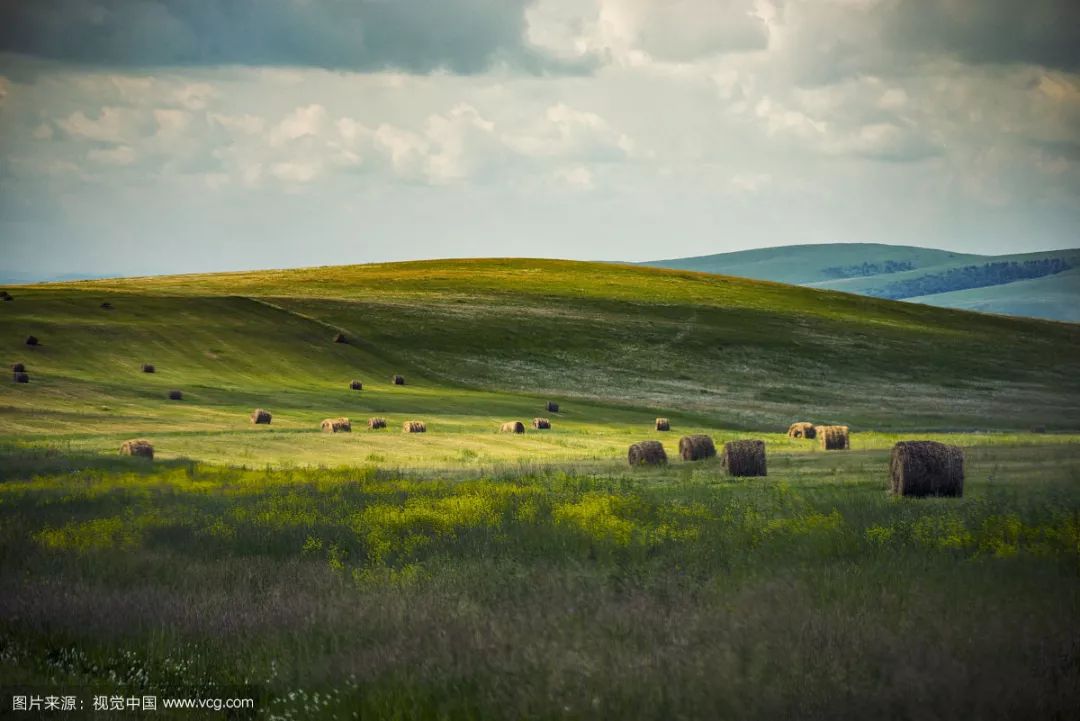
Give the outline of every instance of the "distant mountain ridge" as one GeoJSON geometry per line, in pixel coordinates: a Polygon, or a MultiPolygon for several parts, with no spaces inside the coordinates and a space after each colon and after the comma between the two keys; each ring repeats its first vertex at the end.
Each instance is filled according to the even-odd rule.
{"type": "Polygon", "coordinates": [[[842,291],[869,296],[987,312],[1080,322],[1080,249],[996,256],[969,254],[911,246],[853,243],[847,244],[797,245],[647,262],[642,265],[724,274],[842,291]]]}

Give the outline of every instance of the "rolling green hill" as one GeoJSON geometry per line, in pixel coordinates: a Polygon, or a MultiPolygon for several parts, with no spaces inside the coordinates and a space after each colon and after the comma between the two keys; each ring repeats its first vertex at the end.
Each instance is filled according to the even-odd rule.
{"type": "MultiPolygon", "coordinates": [[[[292,447],[295,433],[315,433],[323,417],[387,415],[393,423],[420,416],[445,432],[472,434],[482,457],[499,420],[539,416],[546,398],[560,399],[566,409],[557,426],[580,431],[574,438],[529,434],[548,456],[601,457],[658,415],[670,415],[683,427],[781,432],[793,419],[844,422],[863,430],[1077,428],[1080,424],[1080,327],[979,315],[791,286],[669,270],[563,261],[490,259],[443,261],[99,281],[12,288],[15,301],[0,304],[0,351],[5,362],[26,362],[32,382],[0,387],[0,431],[12,438],[50,438],[90,449],[111,448],[119,438],[148,433],[170,436],[173,452],[218,460],[288,460],[318,462],[332,438],[316,439],[299,455],[292,447]],[[245,416],[258,405],[276,413],[271,428],[250,427],[245,416]],[[391,386],[390,374],[405,373],[408,386],[391,386]],[[164,399],[172,387],[186,394],[180,403],[164,399]],[[361,393],[346,389],[353,377],[365,382],[361,393]],[[338,329],[348,335],[348,345],[330,342],[338,329]],[[35,349],[22,343],[29,333],[42,339],[35,349]],[[138,371],[144,361],[158,366],[154,375],[138,371]]],[[[362,454],[387,453],[406,464],[428,455],[451,461],[460,448],[429,438],[406,451],[395,441],[375,440],[362,454]]],[[[352,461],[366,457],[351,447],[352,461]]]]}
{"type": "Polygon", "coordinates": [[[1075,268],[1058,274],[996,286],[913,297],[908,301],[981,312],[1044,318],[1075,323],[1080,323],[1080,268],[1075,268]]]}

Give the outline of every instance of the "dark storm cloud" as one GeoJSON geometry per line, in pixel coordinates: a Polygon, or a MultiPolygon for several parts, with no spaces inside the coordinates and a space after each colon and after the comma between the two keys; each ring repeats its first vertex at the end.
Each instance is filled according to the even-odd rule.
{"type": "Polygon", "coordinates": [[[399,69],[416,73],[444,69],[463,74],[480,72],[500,60],[530,72],[577,69],[562,67],[527,46],[523,39],[525,24],[524,11],[530,0],[153,0],[0,0],[0,50],[75,63],[118,66],[285,65],[350,70],[399,69]]]}

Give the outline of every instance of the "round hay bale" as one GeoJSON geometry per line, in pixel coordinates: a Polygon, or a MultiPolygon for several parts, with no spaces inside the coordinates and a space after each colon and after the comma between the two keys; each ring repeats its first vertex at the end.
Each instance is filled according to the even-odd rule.
{"type": "Polygon", "coordinates": [[[20,362],[15,362],[17,363],[12,364],[11,369],[14,372],[25,372],[26,368],[24,363],[20,362]]]}
{"type": "Polygon", "coordinates": [[[38,338],[33,335],[29,335],[24,342],[28,346],[38,346],[40,342],[38,338]]]}
{"type": "Polygon", "coordinates": [[[111,302],[105,301],[100,304],[100,308],[106,310],[112,310],[113,306],[111,302]]]}
{"type": "Polygon", "coordinates": [[[12,301],[15,299],[9,294],[2,296],[2,300],[6,302],[7,301],[12,301]]]}
{"type": "Polygon", "coordinates": [[[179,390],[170,390],[168,393],[168,400],[179,401],[183,399],[183,393],[179,390]]]}
{"type": "Polygon", "coordinates": [[[716,456],[716,449],[712,438],[707,435],[700,434],[681,437],[679,443],[679,451],[681,458],[685,461],[695,461],[702,460],[716,456]]]}
{"type": "Polygon", "coordinates": [[[413,420],[411,421],[405,421],[403,424],[403,432],[408,433],[426,433],[426,426],[423,421],[413,420]]]}
{"type": "Polygon", "coordinates": [[[656,418],[655,423],[655,429],[658,431],[670,431],[670,421],[666,418],[656,418]]]}
{"type": "Polygon", "coordinates": [[[119,452],[122,455],[136,456],[151,459],[154,457],[154,450],[152,444],[148,441],[144,439],[132,439],[124,442],[121,446],[119,452]]]}
{"type": "Polygon", "coordinates": [[[349,387],[351,390],[358,391],[363,389],[363,383],[358,380],[353,380],[349,383],[349,387]]]}
{"type": "Polygon", "coordinates": [[[392,378],[392,383],[395,385],[401,385],[401,386],[405,385],[405,380],[403,376],[399,375],[393,375],[392,378]]]}
{"type": "Polygon", "coordinates": [[[323,432],[333,433],[346,432],[351,432],[351,424],[350,419],[343,417],[324,419],[321,423],[321,428],[323,432]]]}
{"type": "Polygon", "coordinates": [[[371,430],[386,428],[387,426],[387,422],[385,418],[377,417],[373,417],[368,419],[368,428],[371,430]]]}
{"type": "Polygon", "coordinates": [[[10,297],[10,293],[8,291],[4,290],[0,290],[0,298],[5,298],[10,297]]]}
{"type": "Polygon", "coordinates": [[[17,372],[13,374],[13,378],[15,383],[29,383],[29,377],[28,373],[24,372],[17,372]]]}
{"type": "Polygon", "coordinates": [[[893,446],[890,462],[890,491],[897,495],[917,497],[937,496],[958,497],[963,496],[964,470],[964,456],[961,448],[932,441],[900,441],[893,446]]]}
{"type": "Polygon", "coordinates": [[[546,410],[551,413],[559,413],[559,404],[555,402],[549,401],[546,404],[546,410]]]}
{"type": "Polygon", "coordinates": [[[251,415],[251,422],[254,424],[270,424],[272,419],[271,413],[262,409],[255,409],[251,415]]]}
{"type": "Polygon", "coordinates": [[[652,440],[647,440],[632,444],[629,448],[628,453],[628,461],[630,466],[653,465],[666,465],[668,461],[664,448],[661,442],[652,440]]]}
{"type": "Polygon", "coordinates": [[[815,426],[815,432],[823,450],[848,450],[850,446],[849,430],[848,426],[815,426]]]}
{"type": "Polygon", "coordinates": [[[539,430],[546,430],[551,428],[551,424],[549,419],[545,418],[538,418],[533,418],[532,424],[533,428],[539,430]]]}
{"type": "Polygon", "coordinates": [[[511,422],[506,422],[501,425],[500,431],[504,433],[508,433],[523,434],[525,431],[525,427],[523,423],[519,421],[513,421],[511,422]]]}
{"type": "Polygon", "coordinates": [[[739,440],[725,443],[721,457],[722,465],[727,471],[729,475],[737,477],[767,476],[765,442],[761,440],[739,440]]]}
{"type": "Polygon", "coordinates": [[[154,365],[147,363],[142,363],[141,369],[143,373],[155,373],[156,370],[154,365]]]}
{"type": "Polygon", "coordinates": [[[789,428],[787,434],[789,438],[796,439],[806,439],[811,440],[816,438],[816,432],[815,427],[812,423],[806,422],[795,422],[789,428]]]}
{"type": "Polygon", "coordinates": [[[347,343],[348,341],[345,335],[339,332],[334,336],[333,341],[335,343],[347,343]]]}

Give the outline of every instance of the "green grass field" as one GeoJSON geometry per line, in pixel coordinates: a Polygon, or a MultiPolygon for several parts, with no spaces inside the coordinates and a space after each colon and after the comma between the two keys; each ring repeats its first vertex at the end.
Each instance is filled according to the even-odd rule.
{"type": "MultiPolygon", "coordinates": [[[[32,381],[0,388],[0,684],[147,693],[198,687],[208,696],[253,695],[261,718],[474,719],[1072,718],[1080,698],[1080,326],[994,317],[696,273],[557,261],[483,259],[13,287],[14,301],[0,303],[0,349],[5,363],[25,362],[32,381]],[[962,499],[896,499],[886,493],[889,447],[910,437],[944,440],[965,449],[967,478],[962,499]],[[730,479],[716,461],[678,460],[677,438],[690,432],[767,441],[768,478],[730,479]],[[783,434],[792,420],[850,424],[853,449],[831,453],[783,434]],[[629,442],[662,439],[673,462],[663,469],[630,469],[624,459],[629,442]],[[501,421],[551,417],[552,430],[500,435],[501,421]],[[117,455],[120,442],[139,436],[155,444],[154,461],[117,455]],[[353,433],[321,434],[321,418],[350,416],[353,433]],[[274,413],[270,426],[252,426],[247,415],[258,406],[274,413]],[[426,420],[427,434],[403,434],[401,422],[426,420]],[[367,431],[368,416],[387,417],[388,430],[367,431]],[[672,433],[654,432],[657,415],[672,419],[672,433]]],[[[194,718],[160,711],[146,718],[194,718]]]]}

